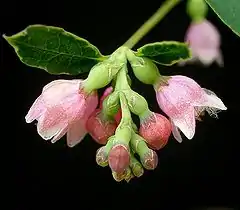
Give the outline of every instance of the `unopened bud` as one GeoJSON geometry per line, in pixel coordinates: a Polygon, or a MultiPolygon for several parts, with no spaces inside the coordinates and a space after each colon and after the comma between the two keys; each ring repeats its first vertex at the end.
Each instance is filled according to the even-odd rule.
{"type": "Polygon", "coordinates": [[[120,173],[124,172],[127,167],[129,166],[130,162],[130,155],[127,147],[123,145],[119,144],[118,144],[114,146],[113,146],[109,153],[108,161],[109,163],[110,168],[115,172],[120,173]]]}
{"type": "Polygon", "coordinates": [[[125,95],[127,100],[128,106],[132,113],[134,113],[136,115],[140,115],[147,110],[148,110],[148,104],[145,98],[136,92],[131,90],[128,90],[124,92],[125,95]]]}
{"type": "Polygon", "coordinates": [[[114,179],[118,182],[119,182],[125,179],[125,172],[118,173],[114,171],[112,171],[112,175],[114,179]]]}
{"type": "Polygon", "coordinates": [[[110,136],[114,135],[115,131],[117,127],[115,120],[108,119],[104,119],[104,116],[102,115],[100,110],[95,110],[92,114],[87,121],[86,127],[88,131],[91,136],[97,143],[105,145],[107,141],[110,136]]]}
{"type": "Polygon", "coordinates": [[[128,52],[127,50],[127,59],[128,59],[130,63],[134,73],[137,78],[137,79],[146,84],[154,84],[157,79],[160,75],[157,67],[150,59],[143,57],[139,57],[134,54],[130,49],[128,52]]]}
{"type": "Polygon", "coordinates": [[[135,158],[133,153],[131,153],[131,156],[130,167],[134,176],[139,177],[143,175],[144,171],[144,170],[140,162],[135,158]]]}
{"type": "Polygon", "coordinates": [[[108,156],[105,150],[105,149],[104,145],[103,147],[99,148],[96,153],[96,161],[98,165],[104,167],[108,165],[108,156]]]}
{"type": "Polygon", "coordinates": [[[158,163],[158,158],[157,153],[153,150],[149,149],[149,151],[142,156],[144,157],[141,157],[141,162],[144,168],[146,168],[148,170],[153,170],[157,167],[158,163]]]}
{"type": "Polygon", "coordinates": [[[133,165],[132,165],[131,169],[132,167],[132,171],[134,175],[134,176],[139,177],[143,175],[144,173],[144,171],[142,165],[139,163],[137,163],[133,165]]]}
{"type": "Polygon", "coordinates": [[[103,109],[105,115],[112,116],[116,115],[120,108],[119,96],[117,92],[112,92],[114,93],[109,94],[103,101],[102,105],[103,109]]]}
{"type": "Polygon", "coordinates": [[[140,126],[139,133],[146,141],[151,148],[154,149],[158,150],[164,147],[167,143],[169,139],[171,132],[171,124],[169,120],[165,117],[163,115],[151,112],[150,112],[146,115],[148,116],[140,117],[140,126]]]}

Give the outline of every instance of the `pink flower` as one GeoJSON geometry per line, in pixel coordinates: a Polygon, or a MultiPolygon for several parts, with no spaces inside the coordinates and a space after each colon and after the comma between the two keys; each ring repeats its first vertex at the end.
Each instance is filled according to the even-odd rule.
{"type": "Polygon", "coordinates": [[[85,125],[87,120],[90,115],[96,108],[98,101],[98,97],[96,92],[94,92],[89,95],[86,94],[81,87],[83,80],[56,80],[44,86],[42,93],[36,100],[33,104],[25,118],[27,123],[31,123],[32,121],[37,120],[37,130],[39,134],[43,139],[47,140],[51,140],[52,143],[54,143],[61,138],[67,133],[67,143],[69,147],[73,147],[81,141],[87,133],[85,125]]]}
{"type": "Polygon", "coordinates": [[[221,110],[227,110],[227,108],[219,98],[212,92],[206,89],[200,87],[193,79],[183,76],[177,75],[179,76],[164,77],[154,86],[155,88],[157,100],[160,107],[169,117],[172,123],[172,131],[175,138],[180,142],[182,141],[178,128],[179,128],[188,139],[192,139],[195,133],[195,119],[202,111],[215,112],[221,110]]]}
{"type": "Polygon", "coordinates": [[[221,41],[220,35],[215,26],[210,23],[209,21],[205,20],[199,23],[192,23],[188,29],[186,34],[185,41],[189,44],[192,54],[192,59],[186,61],[180,62],[180,66],[181,64],[183,65],[188,62],[193,62],[197,60],[201,62],[206,65],[210,65],[211,64],[215,61],[221,66],[223,66],[223,61],[222,54],[220,49],[220,45],[221,41]]]}

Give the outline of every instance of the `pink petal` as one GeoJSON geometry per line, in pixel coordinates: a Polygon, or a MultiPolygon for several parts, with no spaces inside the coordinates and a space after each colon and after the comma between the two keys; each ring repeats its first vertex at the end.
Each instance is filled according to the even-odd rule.
{"type": "Polygon", "coordinates": [[[75,94],[80,97],[83,95],[78,94],[79,87],[81,82],[81,80],[78,81],[80,82],[68,80],[56,80],[47,85],[44,89],[42,93],[42,98],[46,106],[53,106],[64,102],[65,104],[69,102],[66,102],[65,98],[75,94]]]}
{"type": "Polygon", "coordinates": [[[26,122],[29,123],[30,123],[36,119],[37,119],[44,113],[45,109],[45,107],[43,103],[41,95],[35,100],[35,101],[29,110],[26,116],[25,117],[26,122]]]}
{"type": "Polygon", "coordinates": [[[54,138],[50,141],[53,143],[54,143],[59,140],[67,133],[68,129],[68,125],[66,123],[66,126],[61,129],[58,134],[54,136],[54,138]]]}
{"type": "Polygon", "coordinates": [[[43,139],[48,140],[52,138],[56,135],[65,127],[67,122],[65,121],[67,120],[66,113],[61,110],[63,109],[59,106],[60,107],[54,107],[50,109],[50,108],[38,119],[37,130],[39,134],[43,139]]]}
{"type": "Polygon", "coordinates": [[[185,41],[188,42],[195,52],[196,47],[197,48],[217,48],[220,46],[221,38],[219,33],[216,27],[210,22],[206,20],[200,23],[193,23],[190,25],[186,34],[185,41]]]}
{"type": "Polygon", "coordinates": [[[93,112],[96,109],[98,101],[98,98],[96,94],[95,94],[88,97],[86,102],[86,106],[84,109],[84,114],[81,118],[77,118],[80,120],[76,121],[73,125],[72,124],[67,134],[67,144],[69,147],[73,147],[82,141],[87,133],[88,133],[86,127],[86,123],[89,117],[93,112]]]}
{"type": "Polygon", "coordinates": [[[174,124],[172,121],[173,120],[170,120],[172,128],[172,133],[175,139],[180,143],[182,142],[182,138],[180,133],[178,129],[174,124]]]}
{"type": "Polygon", "coordinates": [[[195,114],[194,109],[193,107],[189,107],[188,110],[185,111],[182,116],[180,116],[177,118],[171,118],[172,121],[175,126],[179,128],[182,132],[188,139],[192,139],[195,133],[195,128],[196,124],[195,119],[195,114]]]}
{"type": "Polygon", "coordinates": [[[201,105],[199,106],[210,107],[222,110],[227,110],[227,108],[224,104],[221,99],[217,97],[215,93],[207,89],[203,88],[201,89],[203,89],[205,93],[205,96],[206,100],[202,103],[198,105],[201,105]]]}
{"type": "Polygon", "coordinates": [[[219,53],[218,54],[218,49],[213,49],[209,48],[209,49],[200,48],[195,50],[195,53],[198,58],[203,64],[208,65],[212,64],[217,58],[219,53]]]}
{"type": "Polygon", "coordinates": [[[87,133],[86,126],[85,127],[86,122],[81,120],[79,120],[79,121],[73,124],[70,128],[67,133],[67,144],[69,147],[73,147],[82,141],[87,133]]]}
{"type": "Polygon", "coordinates": [[[160,91],[156,91],[157,100],[160,107],[170,118],[179,118],[176,116],[180,116],[195,102],[201,103],[204,99],[204,93],[202,89],[195,81],[190,78],[184,76],[178,75],[174,76],[173,75],[169,81],[169,85],[167,86],[163,86],[160,91]]]}
{"type": "Polygon", "coordinates": [[[76,79],[70,80],[66,80],[58,79],[60,80],[55,80],[49,83],[45,86],[44,87],[42,92],[44,92],[48,90],[49,88],[53,88],[52,87],[57,85],[58,86],[60,84],[77,84],[81,82],[83,80],[76,79]]]}

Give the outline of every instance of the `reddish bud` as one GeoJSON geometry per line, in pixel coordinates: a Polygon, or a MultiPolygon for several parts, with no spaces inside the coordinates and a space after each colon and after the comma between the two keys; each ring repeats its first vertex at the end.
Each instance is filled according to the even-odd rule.
{"type": "Polygon", "coordinates": [[[145,155],[144,153],[144,155],[141,159],[142,164],[144,167],[145,168],[148,170],[153,170],[157,167],[158,163],[158,157],[156,152],[150,149],[149,150],[145,155]]]}
{"type": "Polygon", "coordinates": [[[102,115],[100,110],[95,110],[88,120],[86,126],[89,133],[96,142],[103,145],[107,143],[108,138],[114,134],[117,127],[117,125],[115,121],[113,120],[107,120],[103,119],[102,115]]]}
{"type": "Polygon", "coordinates": [[[113,171],[117,173],[123,173],[128,166],[129,166],[130,162],[130,155],[127,147],[126,146],[118,144],[119,145],[114,146],[109,153],[109,155],[108,159],[109,165],[112,170],[113,171]]]}
{"type": "Polygon", "coordinates": [[[153,149],[158,150],[162,148],[167,144],[169,137],[171,133],[171,124],[169,120],[167,118],[160,114],[155,113],[151,113],[148,117],[144,118],[144,120],[141,120],[140,129],[139,128],[139,133],[146,141],[150,148],[151,147],[153,149]]]}

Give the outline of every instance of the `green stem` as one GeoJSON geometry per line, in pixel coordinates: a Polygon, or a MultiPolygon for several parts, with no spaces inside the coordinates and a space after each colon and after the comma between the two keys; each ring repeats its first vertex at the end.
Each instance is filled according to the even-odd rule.
{"type": "Polygon", "coordinates": [[[149,31],[161,21],[172,8],[178,4],[181,0],[166,0],[156,12],[140,27],[129,39],[125,42],[123,46],[125,46],[129,48],[130,49],[136,45],[149,31]]]}
{"type": "Polygon", "coordinates": [[[116,84],[115,89],[116,91],[120,91],[128,89],[130,89],[130,88],[127,76],[127,65],[124,65],[122,69],[118,72],[116,80],[116,84]]]}

